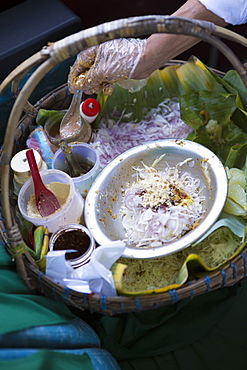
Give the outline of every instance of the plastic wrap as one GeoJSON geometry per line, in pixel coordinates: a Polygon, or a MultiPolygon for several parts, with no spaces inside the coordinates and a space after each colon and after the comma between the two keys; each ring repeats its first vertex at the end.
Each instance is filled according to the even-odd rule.
{"type": "Polygon", "coordinates": [[[79,53],[75,62],[71,69],[68,78],[68,83],[70,91],[73,92],[77,89],[82,90],[88,95],[95,94],[102,92],[106,95],[111,95],[114,83],[120,83],[128,80],[128,84],[124,87],[130,91],[133,84],[135,92],[145,84],[145,80],[131,82],[131,77],[139,61],[145,50],[146,40],[136,39],[122,39],[115,39],[89,48],[79,53]]]}

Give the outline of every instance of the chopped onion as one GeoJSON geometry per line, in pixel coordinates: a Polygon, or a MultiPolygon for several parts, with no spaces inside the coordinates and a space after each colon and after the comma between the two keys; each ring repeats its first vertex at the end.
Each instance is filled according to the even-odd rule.
{"type": "Polygon", "coordinates": [[[168,138],[173,138],[184,139],[193,130],[183,122],[180,117],[179,104],[177,97],[163,101],[155,108],[147,112],[143,120],[138,123],[134,122],[121,122],[121,118],[116,124],[113,120],[107,119],[102,119],[99,125],[99,129],[94,134],[92,146],[99,152],[101,168],[108,164],[113,159],[127,150],[135,146],[151,141],[168,138]]]}
{"type": "Polygon", "coordinates": [[[126,189],[121,207],[122,223],[126,231],[127,244],[134,244],[139,247],[164,245],[182,236],[196,226],[205,212],[203,205],[205,201],[205,197],[201,195],[200,180],[195,178],[187,172],[181,171],[181,166],[187,161],[183,161],[174,167],[167,166],[158,172],[153,166],[149,167],[144,164],[142,168],[136,168],[137,179],[130,187],[126,189]]]}

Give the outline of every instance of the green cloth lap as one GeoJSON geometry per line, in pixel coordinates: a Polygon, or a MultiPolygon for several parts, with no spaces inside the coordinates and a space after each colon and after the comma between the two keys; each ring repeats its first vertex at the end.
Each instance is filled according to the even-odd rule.
{"type": "MultiPolygon", "coordinates": [[[[245,370],[247,345],[246,337],[247,329],[247,317],[246,313],[247,301],[247,282],[241,282],[232,287],[216,290],[191,299],[186,299],[177,303],[145,312],[124,314],[111,317],[79,311],[72,311],[91,325],[99,336],[103,347],[117,360],[122,370],[161,370],[165,369],[174,370],[217,370],[221,368],[227,370],[237,366],[238,370],[245,370]]],[[[0,306],[2,318],[1,333],[18,330],[35,325],[47,325],[65,322],[75,317],[66,306],[27,289],[17,274],[9,256],[3,249],[0,254],[0,276],[2,284],[0,290],[0,306]]],[[[39,369],[37,363],[45,361],[51,356],[48,351],[38,353],[32,358],[37,360],[35,369],[39,369]]],[[[65,356],[75,356],[66,354],[65,356]]]]}
{"type": "Polygon", "coordinates": [[[36,290],[31,290],[26,287],[16,271],[14,263],[11,260],[11,256],[6,251],[2,243],[1,242],[0,247],[0,311],[1,317],[0,334],[4,334],[10,332],[24,329],[33,326],[50,325],[62,323],[66,322],[75,318],[75,317],[65,305],[42,295],[38,294],[36,290]]]}
{"type": "Polygon", "coordinates": [[[173,305],[145,312],[125,314],[113,317],[101,316],[95,316],[96,320],[93,325],[101,340],[102,347],[109,351],[123,370],[161,370],[165,369],[174,370],[214,370],[219,369],[230,370],[236,365],[239,370],[247,369],[246,361],[247,341],[246,342],[247,324],[246,308],[247,304],[247,282],[243,282],[231,287],[213,291],[194,298],[184,300],[173,305]]]}

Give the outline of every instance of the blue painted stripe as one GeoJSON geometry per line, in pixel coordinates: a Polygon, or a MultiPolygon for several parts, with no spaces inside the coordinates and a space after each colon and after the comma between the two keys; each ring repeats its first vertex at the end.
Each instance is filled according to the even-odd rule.
{"type": "Polygon", "coordinates": [[[56,296],[56,290],[53,286],[52,288],[52,292],[51,296],[55,301],[56,299],[57,294],[56,296]]]}
{"type": "Polygon", "coordinates": [[[153,307],[155,309],[159,308],[160,306],[158,302],[154,302],[153,307]]]}
{"type": "Polygon", "coordinates": [[[45,273],[40,272],[38,276],[39,286],[40,286],[40,290],[43,294],[43,286],[42,279],[41,279],[44,274],[45,273]]]}
{"type": "Polygon", "coordinates": [[[86,308],[87,306],[88,298],[88,294],[85,294],[83,295],[82,308],[86,308]]]}
{"type": "Polygon", "coordinates": [[[124,302],[121,302],[121,312],[124,313],[125,311],[125,306],[124,302]]]}
{"type": "Polygon", "coordinates": [[[107,308],[106,300],[107,296],[103,295],[101,295],[100,298],[100,306],[101,310],[106,310],[107,308]]]}
{"type": "Polygon", "coordinates": [[[246,258],[244,254],[242,252],[240,255],[243,261],[244,276],[245,278],[247,275],[247,271],[246,262],[246,258]]]}
{"type": "Polygon", "coordinates": [[[21,129],[22,135],[23,135],[25,131],[24,128],[23,124],[20,123],[19,126],[21,129]]]}
{"type": "Polygon", "coordinates": [[[226,280],[227,276],[224,270],[222,268],[220,271],[222,278],[221,288],[222,287],[224,287],[226,283],[226,280]]]}
{"type": "Polygon", "coordinates": [[[237,273],[236,266],[231,262],[230,261],[230,265],[232,269],[232,278],[235,279],[237,278],[237,273]]]}
{"type": "MultiPolygon", "coordinates": [[[[190,291],[190,299],[193,299],[195,294],[193,293],[195,293],[193,289],[191,290],[190,291]]],[[[190,281],[188,281],[187,285],[188,283],[188,286],[192,285],[192,282],[190,281]]]]}
{"type": "Polygon", "coordinates": [[[55,93],[51,93],[51,95],[54,99],[53,105],[54,104],[55,104],[57,100],[57,97],[55,93]]]}
{"type": "Polygon", "coordinates": [[[170,290],[168,291],[170,295],[172,300],[171,301],[172,304],[177,303],[175,302],[179,301],[179,297],[176,289],[172,289],[174,290],[170,290]]]}
{"type": "Polygon", "coordinates": [[[210,285],[211,281],[210,277],[207,275],[204,277],[204,281],[206,285],[206,291],[210,291],[211,289],[210,285]]]}
{"type": "Polygon", "coordinates": [[[140,299],[136,296],[135,298],[136,308],[137,311],[141,311],[142,310],[139,300],[140,299]]]}

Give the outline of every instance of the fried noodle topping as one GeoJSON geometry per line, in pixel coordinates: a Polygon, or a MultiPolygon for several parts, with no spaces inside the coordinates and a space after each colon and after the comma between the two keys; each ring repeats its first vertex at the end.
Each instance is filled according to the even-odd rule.
{"type": "Polygon", "coordinates": [[[180,167],[189,160],[193,166],[192,159],[188,159],[183,162],[178,163],[175,167],[171,167],[167,163],[165,168],[160,171],[156,170],[153,166],[149,167],[143,164],[143,168],[135,168],[137,179],[126,190],[124,196],[121,211],[123,225],[126,230],[126,235],[128,244],[134,244],[140,247],[156,247],[175,240],[179,238],[189,231],[196,227],[206,211],[203,206],[205,201],[205,197],[201,195],[200,180],[193,177],[190,173],[181,171],[180,167]]]}

